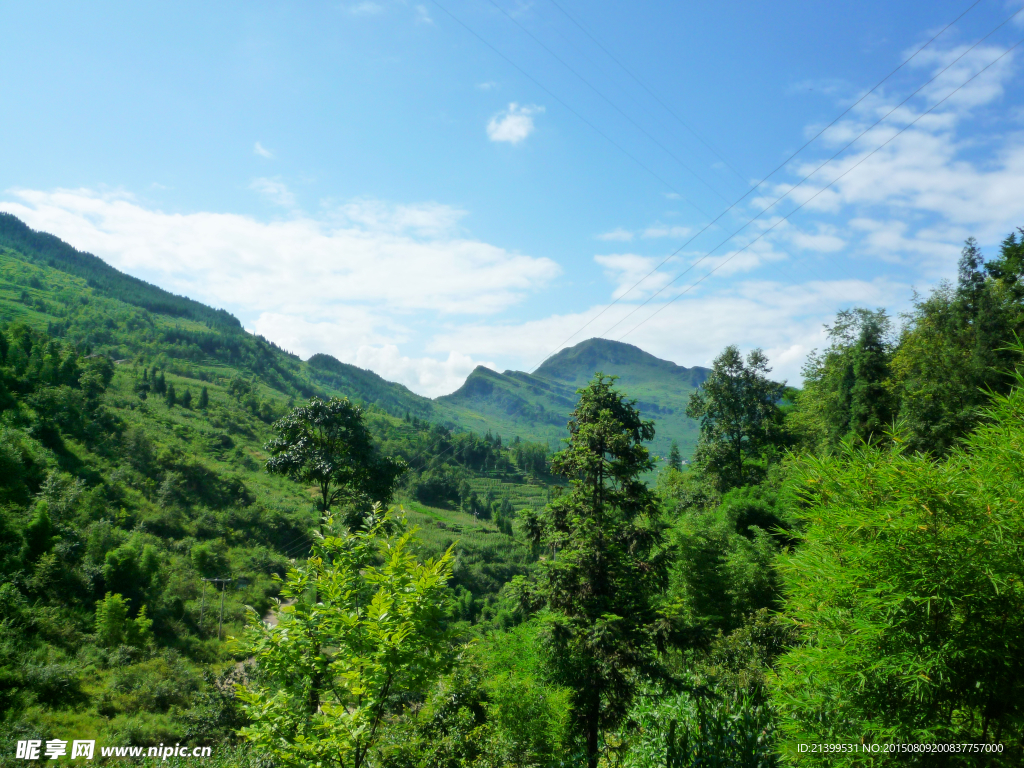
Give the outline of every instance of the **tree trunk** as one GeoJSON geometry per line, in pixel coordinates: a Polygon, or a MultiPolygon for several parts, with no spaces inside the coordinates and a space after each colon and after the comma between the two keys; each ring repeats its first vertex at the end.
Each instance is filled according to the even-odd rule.
{"type": "Polygon", "coordinates": [[[587,740],[587,762],[588,768],[597,768],[598,764],[599,751],[598,747],[599,731],[600,703],[600,695],[596,690],[592,694],[588,703],[588,708],[586,720],[587,740]]]}

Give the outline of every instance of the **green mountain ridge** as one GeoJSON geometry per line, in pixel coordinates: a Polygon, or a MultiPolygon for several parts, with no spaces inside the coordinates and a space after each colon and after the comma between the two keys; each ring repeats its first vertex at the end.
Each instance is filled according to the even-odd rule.
{"type": "Polygon", "coordinates": [[[544,362],[534,373],[506,370],[502,374],[479,365],[457,391],[435,400],[455,410],[465,423],[475,418],[502,434],[515,434],[555,444],[564,436],[566,423],[577,399],[576,390],[584,385],[598,372],[617,376],[619,387],[637,401],[641,413],[655,421],[657,432],[652,446],[656,454],[667,455],[673,440],[678,441],[682,454],[689,455],[695,446],[698,428],[696,422],[684,415],[689,396],[707,377],[709,369],[698,367],[686,368],[656,357],[633,345],[594,337],[557,353],[544,362]]]}
{"type": "MultiPolygon", "coordinates": [[[[35,231],[11,214],[0,213],[0,249],[16,260],[54,269],[81,280],[90,293],[143,309],[160,332],[161,341],[173,344],[179,357],[194,365],[216,363],[238,366],[256,375],[268,386],[290,396],[341,393],[397,416],[408,415],[453,429],[485,432],[558,446],[565,435],[565,426],[576,401],[576,389],[585,385],[597,371],[619,377],[619,385],[656,424],[657,433],[652,445],[655,454],[666,455],[673,440],[678,441],[684,457],[694,450],[698,426],[684,415],[688,396],[707,376],[707,368],[684,368],[625,343],[593,338],[556,353],[532,373],[508,370],[501,373],[479,366],[456,392],[432,400],[371,372],[319,352],[304,361],[264,338],[250,335],[232,314],[170,292],[114,269],[96,256],[81,251],[51,234],[35,231]]],[[[43,329],[61,321],[45,311],[45,298],[33,295],[33,285],[24,285],[18,300],[25,307],[19,318],[43,329]]],[[[85,340],[116,359],[132,357],[140,352],[137,344],[108,344],[100,333],[85,340]]]]}

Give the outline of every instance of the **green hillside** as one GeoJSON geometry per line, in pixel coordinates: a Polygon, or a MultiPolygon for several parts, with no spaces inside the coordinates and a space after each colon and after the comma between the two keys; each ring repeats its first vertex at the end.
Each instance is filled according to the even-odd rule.
{"type": "Polygon", "coordinates": [[[459,422],[476,429],[488,428],[505,435],[515,435],[556,445],[565,435],[565,425],[577,399],[576,390],[586,384],[597,371],[619,377],[618,386],[637,402],[643,416],[655,420],[657,432],[651,448],[656,455],[666,456],[673,440],[677,441],[684,456],[691,455],[698,436],[697,424],[684,415],[689,396],[707,377],[708,368],[686,368],[658,358],[632,345],[594,338],[559,352],[547,360],[532,374],[516,371],[496,372],[481,366],[474,370],[462,387],[450,395],[438,398],[437,402],[451,409],[459,422]]]}
{"type": "MultiPolygon", "coordinates": [[[[651,355],[632,345],[594,338],[555,354],[533,374],[514,371],[498,373],[479,366],[457,392],[431,401],[370,371],[342,362],[327,354],[314,354],[306,363],[265,339],[248,334],[231,314],[171,293],[114,269],[97,257],[78,250],[53,235],[32,230],[13,215],[0,213],[0,250],[21,264],[53,269],[62,274],[57,282],[95,302],[91,312],[120,313],[142,311],[134,331],[116,336],[95,327],[76,335],[76,342],[88,344],[119,359],[146,352],[155,343],[166,346],[167,362],[183,372],[199,367],[226,363],[258,376],[265,385],[290,397],[308,397],[314,392],[341,393],[395,416],[409,415],[456,429],[542,442],[556,448],[564,436],[566,420],[576,400],[576,391],[599,370],[619,377],[619,385],[637,400],[644,416],[655,419],[658,431],[652,446],[655,453],[665,457],[673,440],[677,440],[684,456],[690,456],[696,441],[696,424],[684,415],[688,396],[706,375],[706,368],[685,368],[651,355]],[[95,305],[102,298],[114,302],[95,305]]],[[[80,303],[71,315],[62,311],[59,317],[46,311],[47,304],[66,304],[66,297],[46,296],[39,285],[9,283],[7,318],[23,318],[39,327],[57,324],[67,333],[86,305],[80,303]]]]}
{"type": "Polygon", "coordinates": [[[510,615],[499,594],[504,584],[536,561],[531,549],[512,536],[511,521],[522,509],[542,506],[548,497],[544,447],[448,430],[431,402],[374,374],[320,355],[307,362],[246,331],[231,316],[126,276],[52,238],[14,225],[7,217],[0,238],[0,625],[0,709],[11,738],[38,738],[72,731],[114,740],[219,743],[239,724],[231,700],[222,694],[238,669],[225,640],[241,630],[248,605],[265,614],[279,588],[271,578],[308,553],[317,516],[308,489],[263,470],[273,422],[309,396],[348,396],[364,405],[364,419],[381,453],[401,457],[409,466],[396,497],[420,532],[418,546],[433,556],[455,544],[459,566],[451,585],[458,598],[457,620],[469,625],[508,625],[510,615]],[[125,643],[104,640],[98,619],[108,592],[129,600],[125,643]],[[228,577],[221,630],[217,587],[203,578],[228,577]]]}

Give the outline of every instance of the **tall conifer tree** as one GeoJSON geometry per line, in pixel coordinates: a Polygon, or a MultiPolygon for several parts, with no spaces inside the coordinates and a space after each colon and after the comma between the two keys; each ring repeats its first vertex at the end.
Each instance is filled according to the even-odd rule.
{"type": "Polygon", "coordinates": [[[656,620],[656,598],[666,587],[667,563],[655,496],[638,477],[654,467],[644,443],[654,437],[654,422],[642,420],[635,406],[612,387],[614,378],[598,373],[584,390],[569,422],[569,447],[552,457],[552,472],[570,480],[569,492],[549,504],[543,512],[524,514],[525,528],[536,543],[544,545],[552,555],[542,566],[534,591],[523,592],[547,608],[546,646],[553,679],[573,691],[573,715],[586,749],[589,768],[598,766],[601,730],[614,726],[626,711],[637,685],[636,671],[652,666],[656,655],[651,629],[656,620]]]}

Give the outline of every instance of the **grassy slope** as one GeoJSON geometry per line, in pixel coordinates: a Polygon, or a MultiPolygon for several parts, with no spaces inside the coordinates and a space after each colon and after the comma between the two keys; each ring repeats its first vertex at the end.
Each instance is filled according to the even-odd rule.
{"type": "Polygon", "coordinates": [[[681,367],[653,356],[631,345],[600,339],[591,339],[556,354],[543,363],[534,374],[512,371],[498,373],[481,367],[476,369],[458,391],[437,400],[457,412],[463,424],[478,424],[475,429],[490,428],[505,436],[510,435],[556,444],[565,434],[565,424],[576,402],[576,390],[586,384],[597,371],[620,377],[618,384],[627,395],[637,400],[643,416],[655,420],[657,432],[652,448],[657,455],[666,456],[673,440],[677,440],[684,457],[691,453],[698,435],[697,424],[684,415],[690,393],[706,378],[707,369],[681,367]]]}

